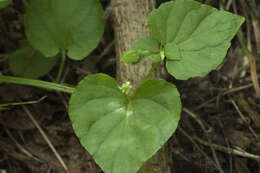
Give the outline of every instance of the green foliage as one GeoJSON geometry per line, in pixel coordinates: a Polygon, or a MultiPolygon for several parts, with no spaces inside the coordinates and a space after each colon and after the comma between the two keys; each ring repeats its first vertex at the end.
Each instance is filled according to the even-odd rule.
{"type": "Polygon", "coordinates": [[[20,48],[10,55],[9,60],[9,65],[11,72],[15,75],[23,77],[32,78],[37,78],[45,75],[54,67],[58,60],[58,57],[47,58],[43,56],[40,52],[33,49],[27,42],[23,42],[20,48]]]}
{"type": "Polygon", "coordinates": [[[97,45],[102,36],[104,28],[104,22],[102,18],[102,6],[98,0],[32,0],[30,2],[25,15],[25,30],[27,38],[33,47],[43,53],[47,57],[52,57],[58,54],[60,50],[67,50],[69,58],[76,60],[80,60],[87,56],[97,45]]]}
{"type": "Polygon", "coordinates": [[[149,58],[150,60],[151,58],[154,63],[162,61],[161,60],[160,52],[159,45],[159,44],[157,40],[150,36],[146,36],[137,40],[133,45],[131,50],[124,54],[122,58],[121,59],[123,62],[136,64],[141,62],[149,58]]]}
{"type": "Polygon", "coordinates": [[[12,3],[12,0],[0,0],[0,8],[4,8],[8,6],[8,5],[12,3]]]}
{"type": "MultiPolygon", "coordinates": [[[[69,107],[69,115],[76,134],[79,138],[81,143],[92,155],[101,168],[107,173],[136,173],[142,164],[158,151],[161,146],[166,142],[176,129],[180,118],[181,104],[179,93],[174,85],[161,79],[145,80],[150,76],[148,75],[140,86],[130,96],[131,86],[127,83],[120,87],[115,79],[104,74],[89,75],[81,81],[75,89],[71,87],[57,84],[34,80],[4,76],[0,76],[0,82],[9,82],[26,85],[36,86],[48,89],[54,89],[72,94],[69,107]]],[[[243,22],[244,18],[224,11],[220,11],[212,7],[201,4],[193,0],[176,0],[162,4],[158,9],[152,11],[148,17],[148,25],[152,35],[143,37],[136,41],[131,49],[122,58],[123,62],[137,64],[150,58],[156,64],[150,69],[150,75],[161,61],[165,61],[168,72],[176,78],[184,80],[192,77],[203,76],[218,66],[226,55],[232,39],[243,22]]],[[[98,0],[31,0],[25,16],[25,29],[27,38],[34,48],[42,53],[36,52],[30,57],[31,49],[27,44],[12,54],[9,63],[14,74],[35,78],[46,74],[56,62],[56,58],[44,59],[41,54],[48,57],[56,56],[60,51],[66,50],[71,59],[80,60],[89,54],[97,45],[103,33],[104,25],[102,18],[102,8],[98,0]]],[[[0,106],[0,110],[4,108],[0,106]]]]}
{"type": "MultiPolygon", "coordinates": [[[[178,79],[184,80],[193,77],[204,76],[209,72],[217,67],[222,61],[225,56],[230,45],[230,42],[244,21],[244,18],[225,11],[221,11],[209,6],[197,2],[193,0],[177,0],[162,4],[159,8],[151,12],[148,17],[148,25],[153,37],[161,44],[161,51],[166,57],[166,68],[171,75],[178,79]]],[[[138,50],[136,45],[132,50],[138,50]]],[[[150,42],[154,44],[154,40],[150,42]]],[[[139,48],[143,48],[142,44],[139,48]]],[[[129,60],[124,62],[132,62],[129,60]]],[[[147,49],[151,52],[153,50],[147,49]]],[[[157,47],[155,50],[153,51],[157,51],[157,47]]],[[[144,48],[142,51],[146,51],[144,48]]]]}
{"type": "Polygon", "coordinates": [[[74,130],[79,138],[81,143],[92,155],[101,168],[107,173],[135,173],[147,159],[151,157],[170,137],[177,127],[180,118],[181,104],[179,94],[175,86],[161,79],[157,79],[145,81],[142,85],[138,87],[133,95],[125,95],[118,85],[116,80],[104,74],[96,74],[94,75],[89,75],[79,83],[71,97],[69,111],[70,116],[74,130]]]}

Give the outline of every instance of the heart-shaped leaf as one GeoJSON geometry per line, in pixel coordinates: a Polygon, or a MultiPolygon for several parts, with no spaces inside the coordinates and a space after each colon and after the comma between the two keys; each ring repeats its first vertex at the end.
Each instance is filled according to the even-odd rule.
{"type": "Polygon", "coordinates": [[[71,97],[70,101],[69,112],[73,127],[75,132],[79,138],[81,143],[92,155],[101,168],[107,173],[136,173],[143,163],[158,151],[161,146],[166,142],[176,129],[180,118],[181,104],[178,91],[175,86],[161,79],[157,79],[145,81],[141,86],[136,89],[135,93],[131,96],[125,95],[115,80],[107,75],[103,74],[96,74],[88,76],[79,83],[71,97]]]}
{"type": "Polygon", "coordinates": [[[168,72],[176,78],[184,80],[192,77],[203,76],[218,66],[222,61],[225,56],[230,45],[230,42],[244,21],[243,17],[232,14],[228,12],[218,10],[214,8],[197,2],[193,0],[176,0],[162,4],[159,8],[151,12],[148,17],[148,25],[153,35],[164,47],[166,58],[166,65],[168,72]]]}
{"type": "Polygon", "coordinates": [[[18,76],[20,76],[28,78],[37,78],[45,75],[54,67],[58,60],[58,56],[50,58],[47,58],[43,56],[40,52],[33,49],[28,43],[29,42],[22,42],[21,47],[22,48],[20,48],[10,55],[9,61],[9,66],[12,73],[18,76]]]}
{"type": "Polygon", "coordinates": [[[102,6],[98,0],[31,0],[26,12],[25,19],[25,27],[26,35],[28,39],[35,49],[37,49],[42,52],[45,56],[50,57],[57,55],[60,50],[67,50],[69,57],[76,60],[80,60],[87,56],[97,45],[101,38],[103,33],[104,27],[104,23],[102,17],[102,6]]]}

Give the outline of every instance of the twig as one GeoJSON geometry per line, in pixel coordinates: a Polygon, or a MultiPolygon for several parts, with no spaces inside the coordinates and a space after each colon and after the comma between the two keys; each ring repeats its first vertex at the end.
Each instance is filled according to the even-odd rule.
{"type": "Polygon", "coordinates": [[[230,154],[232,154],[248,158],[253,159],[257,161],[260,161],[260,156],[258,155],[252,154],[245,151],[239,150],[233,148],[229,148],[219,145],[210,143],[201,139],[196,136],[191,137],[198,142],[206,146],[211,147],[212,147],[217,150],[230,154]]]}
{"type": "Polygon", "coordinates": [[[245,117],[242,113],[234,100],[232,99],[231,101],[236,110],[241,118],[246,124],[247,126],[248,124],[248,127],[251,132],[254,136],[256,141],[257,141],[257,136],[255,132],[248,122],[247,121],[245,117]]]}
{"type": "Polygon", "coordinates": [[[35,157],[28,151],[20,144],[19,144],[8,129],[5,129],[6,132],[11,139],[22,152],[29,157],[39,162],[44,162],[35,157]]]}
{"type": "Polygon", "coordinates": [[[194,119],[195,119],[195,120],[200,126],[205,133],[208,133],[205,127],[202,122],[197,116],[197,115],[192,112],[186,108],[184,107],[183,106],[183,111],[188,114],[188,115],[194,119]]]}
{"type": "Polygon", "coordinates": [[[44,139],[47,143],[59,161],[65,170],[68,171],[68,168],[64,162],[61,157],[58,153],[53,145],[50,140],[49,140],[47,136],[38,123],[33,116],[29,110],[26,106],[22,105],[23,108],[26,113],[32,121],[39,131],[44,139]]]}
{"type": "Polygon", "coordinates": [[[246,32],[247,38],[246,36],[247,40],[247,47],[249,51],[252,51],[251,38],[251,31],[252,33],[251,28],[249,21],[250,21],[248,13],[249,11],[249,9],[245,1],[246,0],[240,0],[240,2],[242,6],[243,15],[245,18],[246,28],[247,34],[246,32]]]}
{"type": "MultiPolygon", "coordinates": [[[[228,148],[230,148],[230,145],[228,140],[227,139],[223,129],[224,129],[224,126],[220,119],[216,118],[216,120],[217,120],[219,125],[221,129],[222,135],[223,133],[224,140],[228,148]]],[[[233,173],[233,166],[232,159],[232,155],[229,155],[229,163],[230,167],[229,165],[230,171],[230,173],[233,173]]]]}
{"type": "Polygon", "coordinates": [[[97,56],[96,61],[97,62],[98,62],[105,56],[110,52],[115,44],[115,40],[114,40],[109,43],[108,44],[105,48],[100,55],[97,56]]]}
{"type": "MultiPolygon", "coordinates": [[[[237,34],[238,39],[242,48],[242,49],[247,57],[248,57],[250,64],[250,73],[251,79],[253,83],[257,98],[260,98],[260,89],[258,81],[257,73],[256,69],[256,65],[255,58],[251,52],[248,48],[242,33],[241,29],[240,29],[237,34]]],[[[238,14],[236,5],[235,1],[232,1],[233,9],[236,14],[238,14]]]]}
{"type": "Polygon", "coordinates": [[[180,127],[178,127],[178,129],[186,138],[190,140],[193,145],[197,148],[200,153],[201,151],[202,156],[203,154],[205,158],[208,159],[218,170],[216,163],[205,153],[193,139],[185,130],[180,127]]]}
{"type": "Polygon", "coordinates": [[[21,102],[9,103],[4,104],[0,104],[0,111],[2,107],[3,108],[9,106],[25,105],[28,104],[35,104],[40,102],[46,98],[48,97],[46,96],[41,97],[40,99],[32,101],[21,102]]]}
{"type": "Polygon", "coordinates": [[[259,10],[257,8],[255,0],[250,0],[248,4],[249,4],[250,8],[248,11],[249,11],[251,18],[253,28],[255,36],[256,46],[256,51],[259,55],[260,53],[260,22],[259,24],[260,15],[259,10]]]}
{"type": "Polygon", "coordinates": [[[31,158],[23,154],[22,154],[15,152],[15,150],[14,146],[9,144],[10,143],[6,143],[3,141],[6,141],[6,138],[4,138],[0,137],[0,141],[1,151],[3,151],[12,157],[13,157],[19,160],[31,160],[31,158]]]}
{"type": "Polygon", "coordinates": [[[225,10],[228,11],[229,11],[231,4],[232,4],[232,0],[228,0],[227,4],[226,2],[225,10]]]}
{"type": "Polygon", "coordinates": [[[260,29],[260,24],[258,20],[253,20],[252,23],[255,36],[256,43],[257,53],[260,54],[260,31],[259,27],[260,29]]]}
{"type": "MultiPolygon", "coordinates": [[[[195,119],[200,126],[201,128],[204,132],[207,138],[208,142],[211,142],[211,140],[208,135],[208,133],[205,127],[198,117],[196,117],[198,116],[186,108],[183,107],[183,111],[185,112],[194,119],[195,119]]],[[[215,148],[210,147],[217,167],[216,168],[220,171],[218,172],[224,173],[224,172],[221,166],[217,157],[216,152],[214,149],[215,148]]]]}
{"type": "Polygon", "coordinates": [[[237,88],[230,89],[220,94],[219,94],[216,96],[205,102],[191,110],[196,111],[200,109],[206,105],[216,100],[218,97],[223,96],[236,92],[246,89],[247,89],[253,86],[253,84],[247,84],[249,85],[245,85],[237,88]]]}

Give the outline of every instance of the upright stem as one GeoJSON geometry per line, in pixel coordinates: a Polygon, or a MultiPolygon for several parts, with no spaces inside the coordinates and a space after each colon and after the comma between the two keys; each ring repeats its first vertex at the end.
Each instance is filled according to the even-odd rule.
{"type": "MultiPolygon", "coordinates": [[[[152,65],[152,61],[145,61],[141,63],[137,66],[132,65],[121,62],[121,58],[126,51],[130,50],[134,42],[139,38],[149,35],[149,31],[147,25],[147,16],[150,11],[155,7],[155,0],[111,0],[112,4],[122,4],[114,7],[114,20],[115,41],[117,65],[117,79],[120,84],[127,82],[130,82],[133,87],[132,90],[136,89],[143,81],[145,79],[156,77],[161,77],[164,71],[163,69],[159,68],[156,71],[157,65],[152,65]]],[[[167,144],[166,144],[150,159],[146,162],[138,172],[139,173],[170,173],[171,171],[170,165],[172,165],[172,157],[167,144]]]]}
{"type": "Polygon", "coordinates": [[[19,77],[15,77],[9,76],[0,75],[0,82],[12,83],[17,84],[24,85],[33,86],[50,90],[54,90],[63,92],[71,94],[73,93],[74,89],[73,87],[65,86],[66,85],[57,84],[52,82],[48,82],[39,80],[29,79],[19,77]]]}
{"type": "MultiPolygon", "coordinates": [[[[255,58],[251,52],[248,48],[248,47],[242,33],[241,29],[240,29],[237,34],[238,39],[242,48],[242,49],[247,57],[248,57],[250,64],[250,73],[251,79],[253,83],[256,94],[256,97],[260,98],[260,88],[257,75],[257,71],[255,58]]],[[[237,7],[235,1],[232,1],[233,9],[236,14],[238,14],[237,7]]]]}
{"type": "Polygon", "coordinates": [[[64,66],[66,59],[66,52],[64,49],[61,53],[61,60],[59,69],[58,74],[55,81],[57,83],[59,83],[61,78],[64,67],[64,66]]]}
{"type": "Polygon", "coordinates": [[[160,62],[153,64],[150,70],[146,76],[145,77],[143,81],[144,81],[148,80],[153,73],[153,71],[154,73],[156,69],[157,69],[161,62],[160,62]]]}

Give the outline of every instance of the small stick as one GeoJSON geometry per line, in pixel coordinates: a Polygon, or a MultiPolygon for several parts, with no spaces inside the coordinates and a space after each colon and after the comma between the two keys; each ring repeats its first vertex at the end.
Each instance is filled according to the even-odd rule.
{"type": "Polygon", "coordinates": [[[98,62],[111,51],[112,51],[112,49],[115,44],[115,40],[114,40],[109,43],[108,44],[105,48],[100,55],[97,56],[96,61],[97,62],[98,62]]]}
{"type": "Polygon", "coordinates": [[[23,153],[29,157],[39,162],[44,162],[35,157],[28,151],[20,144],[19,144],[8,129],[5,129],[6,132],[11,139],[23,153]]]}
{"type": "MultiPolygon", "coordinates": [[[[205,127],[196,114],[195,114],[186,108],[183,107],[183,111],[185,112],[194,119],[195,119],[200,126],[204,132],[207,138],[208,142],[211,142],[211,140],[208,135],[208,133],[205,127]]],[[[216,150],[215,152],[214,148],[210,147],[215,161],[216,162],[217,170],[218,168],[219,172],[224,173],[224,172],[217,157],[216,150]]]]}
{"type": "Polygon", "coordinates": [[[230,89],[221,94],[218,95],[205,102],[198,106],[193,109],[193,111],[196,111],[200,109],[206,105],[216,100],[218,97],[227,95],[231,93],[237,92],[245,89],[251,88],[253,85],[254,84],[247,84],[249,85],[245,85],[237,88],[230,89]]]}
{"type": "MultiPolygon", "coordinates": [[[[227,139],[223,129],[224,129],[224,128],[223,124],[220,119],[217,119],[218,123],[221,128],[221,131],[224,138],[224,140],[228,148],[230,148],[230,145],[227,139]]],[[[229,155],[229,163],[230,167],[229,165],[230,171],[230,173],[233,173],[233,166],[232,159],[232,155],[229,155]]]]}
{"type": "Polygon", "coordinates": [[[246,124],[247,126],[248,124],[248,127],[251,132],[254,136],[256,141],[257,141],[257,136],[255,132],[248,122],[247,121],[245,117],[242,113],[234,100],[232,99],[231,101],[236,110],[241,118],[246,124]]]}
{"type": "MultiPolygon", "coordinates": [[[[257,73],[256,68],[256,63],[255,58],[248,47],[247,47],[248,45],[246,43],[242,32],[241,29],[240,29],[237,34],[237,37],[240,43],[241,47],[245,54],[248,58],[250,63],[250,73],[251,79],[253,83],[254,88],[256,93],[256,97],[259,98],[260,98],[260,87],[258,81],[257,73]]],[[[238,14],[237,7],[235,1],[232,1],[233,9],[236,14],[238,14]]]]}
{"type": "Polygon", "coordinates": [[[228,0],[227,4],[226,2],[225,10],[228,11],[229,11],[231,4],[232,4],[232,0],[228,0]]]}
{"type": "Polygon", "coordinates": [[[198,142],[206,146],[215,148],[217,150],[224,152],[228,154],[232,154],[248,158],[253,159],[257,161],[260,161],[260,156],[258,155],[252,154],[245,151],[239,150],[233,148],[229,148],[219,145],[210,143],[201,139],[196,136],[191,137],[196,140],[198,142]]]}
{"type": "Polygon", "coordinates": [[[37,162],[42,162],[42,161],[33,156],[31,153],[24,148],[23,147],[22,145],[17,142],[11,133],[8,129],[5,129],[5,131],[11,139],[22,152],[29,157],[33,159],[39,161],[37,162]]]}
{"type": "Polygon", "coordinates": [[[44,139],[47,143],[57,158],[65,170],[68,171],[68,168],[64,162],[61,157],[58,153],[55,148],[51,142],[48,138],[47,136],[38,123],[33,116],[29,110],[26,106],[22,105],[22,106],[24,110],[32,121],[39,131],[44,139]]]}
{"type": "Polygon", "coordinates": [[[41,97],[40,99],[32,101],[20,102],[10,103],[4,104],[0,104],[0,111],[2,107],[3,108],[9,106],[25,105],[28,104],[35,104],[40,102],[46,98],[48,97],[46,96],[41,97]]]}
{"type": "Polygon", "coordinates": [[[204,157],[210,161],[216,168],[217,170],[218,168],[215,162],[205,153],[193,139],[185,130],[180,127],[178,127],[178,129],[185,137],[189,139],[194,146],[200,151],[203,156],[204,154],[204,157]]]}

